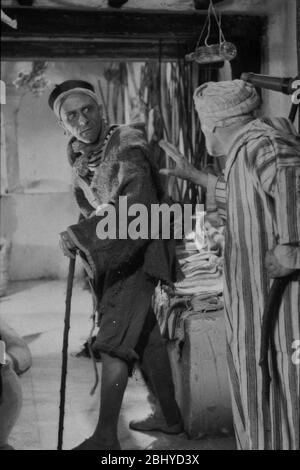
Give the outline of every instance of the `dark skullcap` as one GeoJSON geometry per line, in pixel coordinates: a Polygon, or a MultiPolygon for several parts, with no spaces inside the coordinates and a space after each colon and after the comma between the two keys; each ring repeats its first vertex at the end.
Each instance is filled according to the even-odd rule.
{"type": "Polygon", "coordinates": [[[60,117],[60,112],[61,106],[68,95],[75,92],[79,92],[84,93],[93,98],[97,103],[98,101],[93,85],[88,82],[79,80],[67,80],[60,84],[55,86],[50,95],[48,101],[49,106],[54,112],[59,119],[60,117]]]}

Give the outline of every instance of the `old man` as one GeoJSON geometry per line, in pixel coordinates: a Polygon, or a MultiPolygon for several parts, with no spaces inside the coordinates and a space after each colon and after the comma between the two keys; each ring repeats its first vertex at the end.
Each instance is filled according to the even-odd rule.
{"type": "Polygon", "coordinates": [[[99,420],[93,435],[78,446],[76,450],[120,449],[117,428],[121,405],[128,378],[136,361],[140,361],[143,375],[162,408],[163,418],[158,424],[148,420],[141,429],[154,429],[175,434],[182,431],[181,417],[174,395],[174,389],[167,351],[151,306],[151,298],[158,280],[170,284],[176,280],[178,270],[172,241],[119,238],[100,239],[97,234],[97,226],[107,207],[114,207],[117,214],[116,221],[123,220],[119,216],[119,198],[126,196],[128,208],[137,203],[143,204],[149,209],[152,204],[159,203],[163,196],[157,171],[152,162],[143,126],[138,124],[108,127],[92,85],[83,81],[69,80],[55,87],[49,98],[49,103],[65,132],[72,137],[68,146],[68,159],[73,170],[75,196],[82,215],[82,221],[69,227],[61,234],[64,253],[69,256],[74,256],[74,251],[78,252],[87,270],[93,290],[100,328],[94,346],[101,354],[102,362],[101,402],[99,420]]]}

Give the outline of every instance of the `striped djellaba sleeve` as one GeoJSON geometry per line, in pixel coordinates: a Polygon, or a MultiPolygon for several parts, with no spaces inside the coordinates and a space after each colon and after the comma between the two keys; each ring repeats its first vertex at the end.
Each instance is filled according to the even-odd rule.
{"type": "Polygon", "coordinates": [[[218,177],[209,173],[208,178],[207,191],[206,204],[207,214],[209,219],[212,218],[216,219],[220,217],[220,225],[225,223],[227,218],[226,203],[226,183],[223,175],[218,177]]]}
{"type": "Polygon", "coordinates": [[[297,141],[277,137],[275,138],[265,138],[258,149],[256,147],[256,155],[254,167],[260,182],[265,192],[269,195],[274,206],[274,211],[276,222],[276,226],[278,234],[276,255],[279,261],[287,267],[297,268],[300,257],[300,147],[297,141]],[[287,265],[286,249],[289,248],[289,254],[290,260],[287,265]],[[290,253],[293,248],[293,255],[290,253]]]}

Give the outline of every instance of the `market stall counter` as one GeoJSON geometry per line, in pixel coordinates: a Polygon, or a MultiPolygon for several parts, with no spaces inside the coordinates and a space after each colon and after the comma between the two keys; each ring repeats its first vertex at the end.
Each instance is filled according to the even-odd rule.
{"type": "Polygon", "coordinates": [[[158,286],[155,297],[154,306],[163,336],[167,339],[168,348],[176,391],[177,400],[182,412],[185,431],[190,438],[200,438],[206,436],[229,435],[233,433],[232,415],[229,386],[227,374],[225,325],[222,290],[224,237],[222,228],[217,229],[205,221],[204,230],[201,234],[194,232],[177,245],[178,258],[186,279],[175,285],[174,291],[158,286]]]}

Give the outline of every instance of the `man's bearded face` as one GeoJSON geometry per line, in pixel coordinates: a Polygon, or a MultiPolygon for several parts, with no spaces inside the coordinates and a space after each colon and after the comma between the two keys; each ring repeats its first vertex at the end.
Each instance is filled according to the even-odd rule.
{"type": "Polygon", "coordinates": [[[101,108],[92,97],[89,96],[84,93],[74,92],[66,98],[61,107],[60,112],[62,127],[79,140],[85,143],[94,143],[97,139],[101,131],[102,125],[102,112],[101,108]]]}
{"type": "Polygon", "coordinates": [[[219,157],[224,156],[224,147],[218,135],[217,129],[213,129],[209,128],[204,125],[201,126],[204,135],[205,135],[206,148],[209,154],[210,155],[214,157],[219,157]]]}

